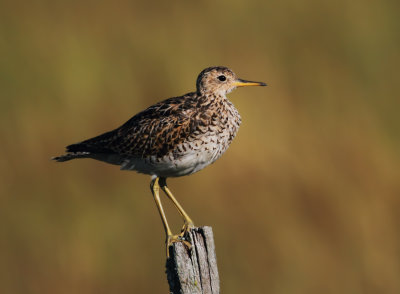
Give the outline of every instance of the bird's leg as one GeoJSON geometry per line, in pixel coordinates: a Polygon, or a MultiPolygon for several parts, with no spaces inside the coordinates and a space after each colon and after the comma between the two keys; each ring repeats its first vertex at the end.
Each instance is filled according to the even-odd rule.
{"type": "Polygon", "coordinates": [[[161,202],[159,194],[159,178],[157,177],[153,179],[152,180],[150,186],[153,196],[155,201],[162,220],[163,224],[166,234],[166,245],[167,257],[169,257],[169,246],[170,246],[175,242],[183,242],[190,247],[190,243],[186,241],[184,241],[181,235],[173,235],[168,224],[161,202]]]}
{"type": "Polygon", "coordinates": [[[190,217],[187,214],[179,203],[173,195],[172,193],[167,186],[166,182],[166,178],[160,178],[159,183],[161,188],[173,203],[183,218],[184,220],[184,224],[182,228],[180,236],[183,238],[189,231],[190,229],[194,228],[194,224],[190,217]]]}

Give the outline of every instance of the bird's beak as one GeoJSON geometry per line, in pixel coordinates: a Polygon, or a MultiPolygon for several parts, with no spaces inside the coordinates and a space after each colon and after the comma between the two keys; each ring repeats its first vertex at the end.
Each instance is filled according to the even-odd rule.
{"type": "Polygon", "coordinates": [[[262,82],[246,81],[248,80],[237,79],[234,83],[235,86],[237,87],[254,86],[267,86],[267,84],[262,82]]]}

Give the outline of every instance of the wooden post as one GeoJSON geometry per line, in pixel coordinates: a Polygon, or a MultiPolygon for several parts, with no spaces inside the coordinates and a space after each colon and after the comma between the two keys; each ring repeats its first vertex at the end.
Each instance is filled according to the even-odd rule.
{"type": "Polygon", "coordinates": [[[196,227],[189,232],[188,241],[193,245],[190,250],[183,244],[179,242],[174,243],[169,249],[170,258],[167,259],[166,266],[167,277],[170,288],[172,294],[220,294],[219,278],[217,266],[213,233],[211,227],[196,227]]]}

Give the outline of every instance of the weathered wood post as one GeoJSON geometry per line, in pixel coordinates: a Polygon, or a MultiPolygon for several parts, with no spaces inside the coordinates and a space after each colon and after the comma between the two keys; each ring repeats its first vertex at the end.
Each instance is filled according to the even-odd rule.
{"type": "Polygon", "coordinates": [[[220,294],[219,276],[218,272],[212,227],[202,227],[194,228],[189,232],[188,241],[192,244],[192,248],[188,249],[185,245],[179,242],[173,244],[169,249],[170,256],[167,260],[166,265],[166,271],[171,293],[176,294],[220,294]]]}

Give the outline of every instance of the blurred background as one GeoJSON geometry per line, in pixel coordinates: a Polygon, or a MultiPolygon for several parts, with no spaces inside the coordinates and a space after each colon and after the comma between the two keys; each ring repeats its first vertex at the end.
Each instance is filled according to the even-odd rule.
{"type": "MultiPolygon", "coordinates": [[[[197,75],[203,68],[214,65],[228,65],[240,78],[267,82],[270,87],[238,89],[229,96],[242,115],[243,123],[237,137],[226,154],[212,166],[192,176],[168,180],[170,187],[197,225],[210,225],[214,229],[222,293],[400,293],[400,181],[399,166],[400,128],[398,81],[400,33],[399,1],[294,1],[122,1],[18,1],[0,2],[0,284],[2,293],[166,293],[164,231],[149,188],[150,177],[91,160],[79,160],[61,164],[50,161],[50,157],[64,153],[64,146],[118,127],[137,112],[160,100],[193,91],[197,75]]],[[[181,222],[176,211],[164,200],[168,217],[175,232],[179,231],[181,222]]]]}

